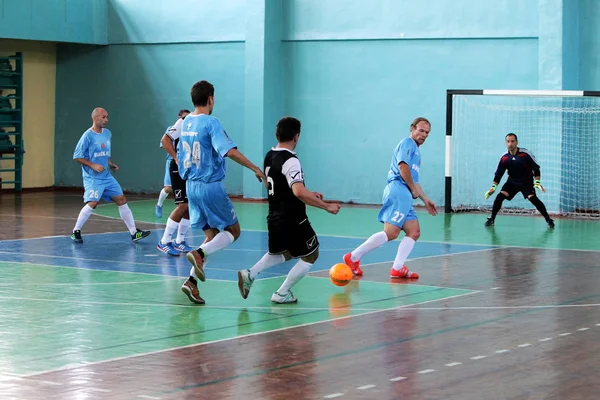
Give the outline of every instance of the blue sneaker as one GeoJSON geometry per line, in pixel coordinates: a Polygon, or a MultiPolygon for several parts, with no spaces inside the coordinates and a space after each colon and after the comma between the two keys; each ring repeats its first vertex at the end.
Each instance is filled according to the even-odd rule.
{"type": "Polygon", "coordinates": [[[195,249],[187,245],[185,241],[183,241],[180,243],[173,242],[173,247],[181,252],[186,253],[190,252],[191,251],[195,249]]]}
{"type": "Polygon", "coordinates": [[[161,218],[162,216],[162,206],[156,205],[155,211],[156,215],[157,218],[161,218]]]}
{"type": "Polygon", "coordinates": [[[175,256],[179,256],[181,253],[174,248],[172,243],[162,244],[164,243],[159,242],[157,246],[158,249],[168,255],[175,256]]]}

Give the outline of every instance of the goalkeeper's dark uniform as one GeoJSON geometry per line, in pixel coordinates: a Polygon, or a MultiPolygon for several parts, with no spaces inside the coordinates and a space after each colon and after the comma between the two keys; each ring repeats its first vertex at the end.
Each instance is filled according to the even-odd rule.
{"type": "Polygon", "coordinates": [[[536,195],[534,185],[534,178],[540,177],[540,167],[532,154],[526,149],[519,147],[514,155],[507,151],[500,159],[494,177],[494,184],[497,185],[501,180],[505,172],[508,172],[508,178],[506,182],[502,187],[494,202],[491,216],[484,225],[489,226],[493,225],[496,216],[501,207],[504,200],[512,200],[517,193],[521,192],[524,198],[529,200],[544,217],[549,226],[553,228],[554,226],[553,220],[549,217],[545,206],[536,195]]]}
{"type": "Polygon", "coordinates": [[[534,182],[534,177],[540,177],[540,167],[531,153],[527,149],[521,148],[517,148],[517,152],[514,156],[507,152],[500,159],[494,178],[494,183],[498,184],[501,180],[505,172],[508,171],[508,177],[507,181],[500,190],[509,194],[505,198],[510,201],[518,192],[522,193],[525,199],[532,195],[535,195],[534,182]]]}

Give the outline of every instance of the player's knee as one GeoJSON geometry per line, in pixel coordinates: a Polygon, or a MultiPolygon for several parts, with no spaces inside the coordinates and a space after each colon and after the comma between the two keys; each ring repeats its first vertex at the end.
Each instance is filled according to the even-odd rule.
{"type": "Polygon", "coordinates": [[[420,228],[416,228],[418,229],[414,229],[406,233],[406,237],[407,236],[411,238],[415,241],[416,241],[420,238],[421,232],[420,233],[420,228]]]}
{"type": "Polygon", "coordinates": [[[164,190],[166,193],[170,193],[172,192],[172,188],[170,186],[166,186],[165,185],[164,190]]]}
{"type": "Polygon", "coordinates": [[[528,199],[532,204],[537,205],[541,203],[541,200],[534,194],[532,194],[528,196],[528,199]]]}
{"type": "Polygon", "coordinates": [[[394,225],[387,223],[384,226],[384,231],[387,235],[388,241],[392,241],[394,240],[399,236],[401,229],[394,225]]]}
{"type": "Polygon", "coordinates": [[[121,206],[127,203],[126,197],[123,195],[119,195],[121,196],[117,196],[113,197],[113,201],[115,202],[117,206],[121,206]]]}
{"type": "Polygon", "coordinates": [[[86,204],[91,208],[94,209],[98,206],[98,202],[94,201],[91,201],[86,204]]]}
{"type": "Polygon", "coordinates": [[[227,227],[224,229],[227,231],[233,236],[234,240],[234,241],[238,239],[241,233],[239,222],[235,224],[227,227]]]}
{"type": "Polygon", "coordinates": [[[314,264],[318,258],[319,254],[318,248],[316,251],[305,257],[300,258],[307,263],[312,264],[314,264]]]}

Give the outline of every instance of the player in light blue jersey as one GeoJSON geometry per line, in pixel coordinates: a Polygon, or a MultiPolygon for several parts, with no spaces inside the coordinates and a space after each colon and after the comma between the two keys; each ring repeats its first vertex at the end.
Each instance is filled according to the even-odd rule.
{"type": "Polygon", "coordinates": [[[108,201],[113,201],[117,204],[120,215],[130,232],[132,240],[136,242],[150,235],[151,231],[143,231],[136,228],[133,216],[120,185],[112,175],[110,169],[117,171],[119,167],[111,161],[111,131],[105,128],[108,122],[108,112],[102,108],[95,108],[92,113],[93,126],[84,132],[76,146],[73,158],[82,165],[82,170],[84,189],[84,200],[86,204],[80,212],[71,236],[72,240],[77,243],[83,243],[80,230],[91,215],[101,199],[108,201]]]}
{"type": "Polygon", "coordinates": [[[413,199],[420,198],[424,203],[430,215],[437,215],[436,205],[425,194],[419,182],[421,159],[419,147],[424,143],[428,136],[431,128],[429,121],[425,118],[419,117],[412,122],[410,129],[410,137],[403,139],[395,148],[383,195],[382,207],[379,213],[379,221],[384,223],[384,230],[373,235],[353,251],[344,255],[343,260],[353,271],[354,275],[363,275],[360,266],[360,260],[367,253],[397,238],[401,230],[405,231],[405,236],[400,243],[390,274],[390,278],[405,278],[414,279],[418,278],[418,274],[409,270],[404,264],[420,235],[420,228],[417,216],[413,207],[413,199]]]}
{"type": "Polygon", "coordinates": [[[233,205],[226,192],[223,181],[226,174],[225,157],[228,157],[237,163],[253,171],[258,180],[267,186],[266,178],[261,169],[251,162],[238,150],[236,145],[229,137],[218,119],[211,115],[214,107],[214,86],[206,81],[199,81],[194,84],[191,90],[191,98],[195,108],[194,112],[188,115],[183,122],[180,140],[178,144],[177,155],[180,175],[186,182],[190,219],[192,226],[201,226],[205,233],[206,240],[199,248],[188,253],[186,257],[192,265],[190,275],[181,288],[191,301],[198,304],[204,304],[197,287],[197,280],[205,281],[204,267],[208,256],[230,245],[240,236],[240,226],[233,205]]]}
{"type": "MultiPolygon", "coordinates": [[[[164,186],[160,193],[155,209],[155,213],[157,218],[162,218],[162,209],[164,202],[168,196],[173,190],[172,188],[171,175],[171,162],[173,158],[168,150],[167,153],[165,163],[164,186]]],[[[190,113],[190,111],[186,109],[181,109],[178,114],[178,119],[182,119],[190,113]]],[[[174,130],[173,126],[169,126],[166,130],[161,138],[160,147],[164,147],[162,141],[164,137],[174,130]]]]}

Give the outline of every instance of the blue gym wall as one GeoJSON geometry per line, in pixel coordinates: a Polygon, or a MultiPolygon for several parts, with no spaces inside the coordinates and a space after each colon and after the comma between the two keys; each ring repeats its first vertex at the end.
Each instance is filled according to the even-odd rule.
{"type": "MultiPolygon", "coordinates": [[[[193,109],[189,94],[193,82],[206,78],[216,86],[216,100],[215,111],[234,140],[242,142],[244,123],[244,46],[245,12],[242,1],[236,0],[213,2],[200,6],[193,0],[173,2],[176,6],[167,8],[163,1],[130,0],[126,1],[108,1],[109,46],[101,47],[70,44],[59,44],[57,51],[56,155],[55,160],[56,184],[60,186],[81,186],[81,171],[72,159],[73,150],[80,136],[91,124],[90,114],[93,108],[100,106],[106,108],[109,114],[109,126],[113,134],[113,160],[121,168],[115,175],[126,191],[158,192],[163,184],[165,151],[159,147],[159,141],[167,126],[174,123],[181,108],[193,109]]],[[[226,181],[229,193],[242,194],[240,167],[229,162],[229,175],[226,181]]]]}
{"type": "MultiPolygon", "coordinates": [[[[328,198],[365,203],[379,203],[393,148],[407,133],[412,118],[422,115],[432,120],[432,134],[423,148],[422,185],[435,202],[442,203],[444,193],[445,90],[449,88],[526,89],[577,89],[600,90],[600,44],[598,3],[593,0],[579,0],[575,7],[566,0],[459,0],[452,2],[441,0],[402,1],[384,0],[229,0],[213,1],[175,0],[169,3],[155,0],[110,0],[107,7],[108,47],[60,44],[57,51],[56,185],[81,186],[80,172],[70,157],[78,137],[90,124],[89,113],[94,106],[107,107],[113,135],[113,158],[122,166],[117,176],[124,188],[135,191],[158,191],[162,185],[164,151],[157,146],[159,137],[181,107],[190,107],[189,88],[197,79],[208,79],[216,85],[216,113],[239,146],[255,162],[260,164],[265,150],[274,144],[274,125],[281,114],[294,115],[303,121],[303,132],[298,149],[309,188],[324,192],[328,198]]],[[[262,198],[265,193],[250,174],[228,160],[229,174],[226,183],[229,193],[262,198]]]]}
{"type": "Polygon", "coordinates": [[[67,42],[97,44],[107,44],[107,26],[106,22],[107,0],[0,0],[0,38],[45,41],[67,42]]]}

